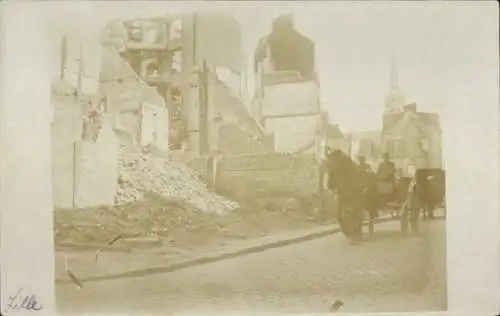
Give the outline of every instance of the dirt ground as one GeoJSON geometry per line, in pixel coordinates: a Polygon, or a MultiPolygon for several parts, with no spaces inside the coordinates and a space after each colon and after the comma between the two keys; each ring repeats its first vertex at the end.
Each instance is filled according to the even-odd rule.
{"type": "Polygon", "coordinates": [[[139,237],[143,238],[158,239],[160,243],[175,247],[188,248],[220,243],[221,241],[254,238],[272,233],[302,229],[318,225],[318,221],[311,210],[298,210],[274,203],[269,203],[267,207],[257,207],[253,205],[246,205],[222,216],[215,213],[203,213],[193,209],[187,205],[151,195],[141,202],[118,206],[99,207],[81,210],[64,210],[58,209],[54,211],[55,240],[56,248],[63,246],[82,244],[100,246],[120,235],[122,239],[139,237]]]}

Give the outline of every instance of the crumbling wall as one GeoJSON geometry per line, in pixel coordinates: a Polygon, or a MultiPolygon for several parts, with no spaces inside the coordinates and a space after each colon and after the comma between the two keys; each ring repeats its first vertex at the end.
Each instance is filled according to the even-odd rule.
{"type": "Polygon", "coordinates": [[[219,128],[219,153],[224,154],[236,154],[249,153],[266,152],[272,150],[273,145],[269,137],[256,136],[247,132],[240,127],[235,125],[226,125],[219,128]]]}
{"type": "Polygon", "coordinates": [[[82,140],[83,113],[78,101],[69,96],[54,101],[54,115],[51,128],[51,153],[53,194],[54,206],[58,208],[70,208],[112,204],[116,192],[117,170],[117,156],[118,142],[114,133],[111,120],[104,120],[103,125],[95,142],[91,140],[82,140]]]}
{"type": "Polygon", "coordinates": [[[250,113],[245,107],[242,100],[234,95],[229,87],[219,79],[216,74],[210,73],[209,78],[208,123],[209,130],[208,135],[209,146],[212,150],[227,154],[235,154],[268,151],[273,149],[271,138],[266,135],[262,127],[251,117],[250,113]]]}
{"type": "Polygon", "coordinates": [[[111,122],[105,122],[103,125],[95,142],[91,141],[83,140],[76,142],[75,150],[76,176],[76,193],[75,200],[76,206],[80,208],[101,205],[112,205],[117,191],[118,165],[117,163],[119,142],[113,130],[111,122]]]}
{"type": "Polygon", "coordinates": [[[139,124],[140,128],[140,142],[141,146],[153,145],[163,152],[167,152],[168,150],[169,131],[168,126],[169,117],[168,110],[164,107],[143,103],[140,108],[141,112],[139,124]]]}
{"type": "Polygon", "coordinates": [[[318,136],[319,113],[316,115],[267,118],[265,121],[266,131],[273,133],[275,141],[275,150],[279,152],[285,152],[285,153],[298,151],[303,152],[305,151],[310,152],[314,151],[314,146],[318,136]]]}
{"type": "Polygon", "coordinates": [[[51,127],[51,164],[53,195],[54,206],[57,208],[71,208],[73,204],[74,174],[75,172],[74,167],[75,155],[74,157],[75,142],[81,138],[82,130],[82,115],[81,108],[71,103],[65,103],[56,99],[53,103],[54,116],[51,127]]]}
{"type": "MultiPolygon", "coordinates": [[[[313,148],[314,143],[323,127],[323,115],[320,111],[319,94],[319,85],[314,81],[306,81],[286,82],[287,81],[277,84],[269,85],[264,88],[263,92],[255,102],[260,103],[260,110],[265,131],[274,135],[274,140],[275,150],[281,152],[301,152],[308,148],[313,148]]],[[[280,75],[286,75],[278,73],[276,77],[280,75]]]]}
{"type": "Polygon", "coordinates": [[[283,154],[270,152],[266,153],[237,155],[226,156],[220,159],[217,170],[216,185],[216,190],[237,200],[255,204],[261,207],[270,207],[269,203],[278,208],[309,212],[319,208],[320,204],[319,176],[320,170],[319,165],[312,154],[283,154]]]}

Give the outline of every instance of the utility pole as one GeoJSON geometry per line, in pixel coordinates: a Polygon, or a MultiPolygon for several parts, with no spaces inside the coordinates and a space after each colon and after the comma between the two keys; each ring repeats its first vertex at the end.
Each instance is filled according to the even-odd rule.
{"type": "Polygon", "coordinates": [[[79,52],[78,73],[77,76],[77,89],[78,93],[81,93],[82,91],[82,83],[83,69],[84,71],[83,64],[83,45],[81,44],[80,43],[79,52]]]}
{"type": "Polygon", "coordinates": [[[208,114],[208,72],[206,62],[207,61],[203,60],[199,74],[199,150],[200,154],[208,154],[208,124],[207,120],[208,114]]]}
{"type": "MultiPolygon", "coordinates": [[[[77,168],[78,158],[78,141],[74,141],[73,146],[73,167],[72,174],[73,172],[72,195],[72,204],[74,210],[77,206],[78,176],[77,168]]],[[[83,46],[80,42],[79,51],[78,69],[77,78],[77,94],[81,99],[82,93],[82,79],[84,66],[83,65],[83,46]]],[[[86,135],[84,134],[89,133],[90,126],[89,128],[88,123],[84,123],[83,131],[84,135],[81,136],[85,137],[86,135]]]]}
{"type": "Polygon", "coordinates": [[[60,55],[61,53],[60,66],[60,79],[61,81],[64,80],[65,70],[67,58],[67,37],[65,34],[62,38],[61,44],[61,48],[60,55]]]}

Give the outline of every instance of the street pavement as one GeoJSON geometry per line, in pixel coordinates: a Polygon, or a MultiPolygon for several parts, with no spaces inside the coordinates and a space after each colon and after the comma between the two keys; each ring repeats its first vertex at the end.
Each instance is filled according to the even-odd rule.
{"type": "Polygon", "coordinates": [[[398,222],[378,223],[374,238],[360,244],[351,244],[341,233],[306,242],[177,271],[172,273],[151,275],[145,277],[87,283],[81,291],[74,284],[57,284],[57,300],[59,312],[64,315],[99,313],[136,314],[144,315],[151,314],[196,315],[212,313],[245,314],[261,312],[308,313],[326,313],[330,305],[338,299],[345,303],[338,312],[392,312],[441,310],[446,308],[446,297],[445,220],[423,222],[418,233],[404,238],[400,233],[398,222]]]}

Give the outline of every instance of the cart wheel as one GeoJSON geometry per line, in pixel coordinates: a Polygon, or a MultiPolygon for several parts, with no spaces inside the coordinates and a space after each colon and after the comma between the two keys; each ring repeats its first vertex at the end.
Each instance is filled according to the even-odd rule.
{"type": "Polygon", "coordinates": [[[402,233],[405,237],[408,233],[408,210],[405,208],[402,212],[400,216],[401,230],[402,233]]]}
{"type": "Polygon", "coordinates": [[[373,213],[374,212],[367,211],[369,220],[368,228],[369,232],[369,236],[372,236],[374,233],[374,221],[375,217],[373,213]]]}
{"type": "Polygon", "coordinates": [[[429,206],[427,207],[428,209],[428,217],[430,220],[434,219],[434,207],[429,206]]]}
{"type": "Polygon", "coordinates": [[[325,222],[327,219],[326,213],[327,211],[327,207],[325,202],[326,196],[326,194],[324,190],[321,190],[320,195],[320,201],[319,214],[319,218],[320,222],[325,222]]]}
{"type": "Polygon", "coordinates": [[[326,197],[328,193],[326,188],[324,184],[325,180],[325,176],[323,164],[319,166],[319,181],[318,186],[319,190],[320,202],[319,215],[319,219],[322,223],[323,222],[327,219],[326,212],[327,214],[327,207],[328,207],[325,202],[326,197]]]}
{"type": "Polygon", "coordinates": [[[411,219],[410,217],[411,228],[413,232],[417,232],[419,227],[419,211],[417,210],[411,210],[411,219]]]}

